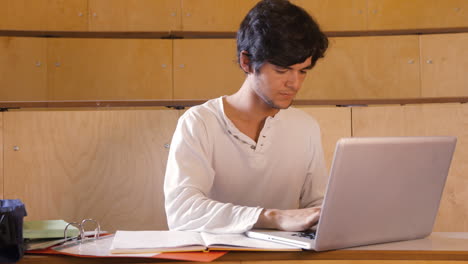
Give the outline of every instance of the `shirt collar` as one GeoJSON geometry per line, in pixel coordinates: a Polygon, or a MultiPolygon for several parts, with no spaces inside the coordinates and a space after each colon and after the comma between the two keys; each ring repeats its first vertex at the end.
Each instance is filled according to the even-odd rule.
{"type": "MultiPolygon", "coordinates": [[[[227,116],[225,113],[224,108],[223,98],[227,97],[226,96],[225,94],[224,96],[222,96],[217,99],[218,101],[220,112],[221,117],[224,122],[226,131],[232,133],[240,133],[240,132],[237,128],[227,116]]],[[[268,122],[273,123],[280,121],[282,117],[287,109],[281,109],[278,113],[273,116],[267,117],[267,119],[264,123],[268,122]]]]}

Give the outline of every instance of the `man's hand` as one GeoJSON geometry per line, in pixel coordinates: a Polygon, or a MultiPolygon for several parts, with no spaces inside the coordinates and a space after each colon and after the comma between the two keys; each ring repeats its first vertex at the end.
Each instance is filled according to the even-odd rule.
{"type": "Polygon", "coordinates": [[[308,230],[318,222],[320,215],[321,207],[312,207],[310,208],[287,210],[267,209],[263,210],[257,222],[254,227],[257,228],[269,228],[281,230],[286,231],[301,231],[308,230]]]}

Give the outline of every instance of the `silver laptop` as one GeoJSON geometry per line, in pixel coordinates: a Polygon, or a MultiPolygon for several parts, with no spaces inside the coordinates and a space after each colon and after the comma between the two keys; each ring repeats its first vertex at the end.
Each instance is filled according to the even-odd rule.
{"type": "Polygon", "coordinates": [[[245,234],[250,237],[269,240],[318,251],[337,249],[372,244],[422,238],[431,234],[456,144],[456,137],[440,137],[391,137],[369,138],[344,138],[337,143],[321,214],[315,233],[293,232],[266,230],[251,230],[245,234]]]}

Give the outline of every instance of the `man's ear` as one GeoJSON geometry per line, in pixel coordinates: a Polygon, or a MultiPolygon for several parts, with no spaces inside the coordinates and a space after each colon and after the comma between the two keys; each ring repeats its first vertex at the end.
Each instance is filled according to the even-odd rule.
{"type": "Polygon", "coordinates": [[[253,71],[251,71],[251,67],[250,60],[248,52],[244,50],[240,52],[239,59],[240,66],[244,72],[248,74],[249,73],[253,73],[253,71]]]}

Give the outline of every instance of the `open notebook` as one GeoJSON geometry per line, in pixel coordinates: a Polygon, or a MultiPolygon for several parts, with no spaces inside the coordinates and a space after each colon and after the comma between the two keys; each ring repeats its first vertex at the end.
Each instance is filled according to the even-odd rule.
{"type": "Polygon", "coordinates": [[[242,234],[217,234],[203,233],[184,231],[117,231],[110,249],[110,253],[119,254],[147,253],[168,252],[202,251],[213,250],[225,250],[270,251],[301,251],[300,247],[292,246],[266,241],[249,238],[242,234]]]}

